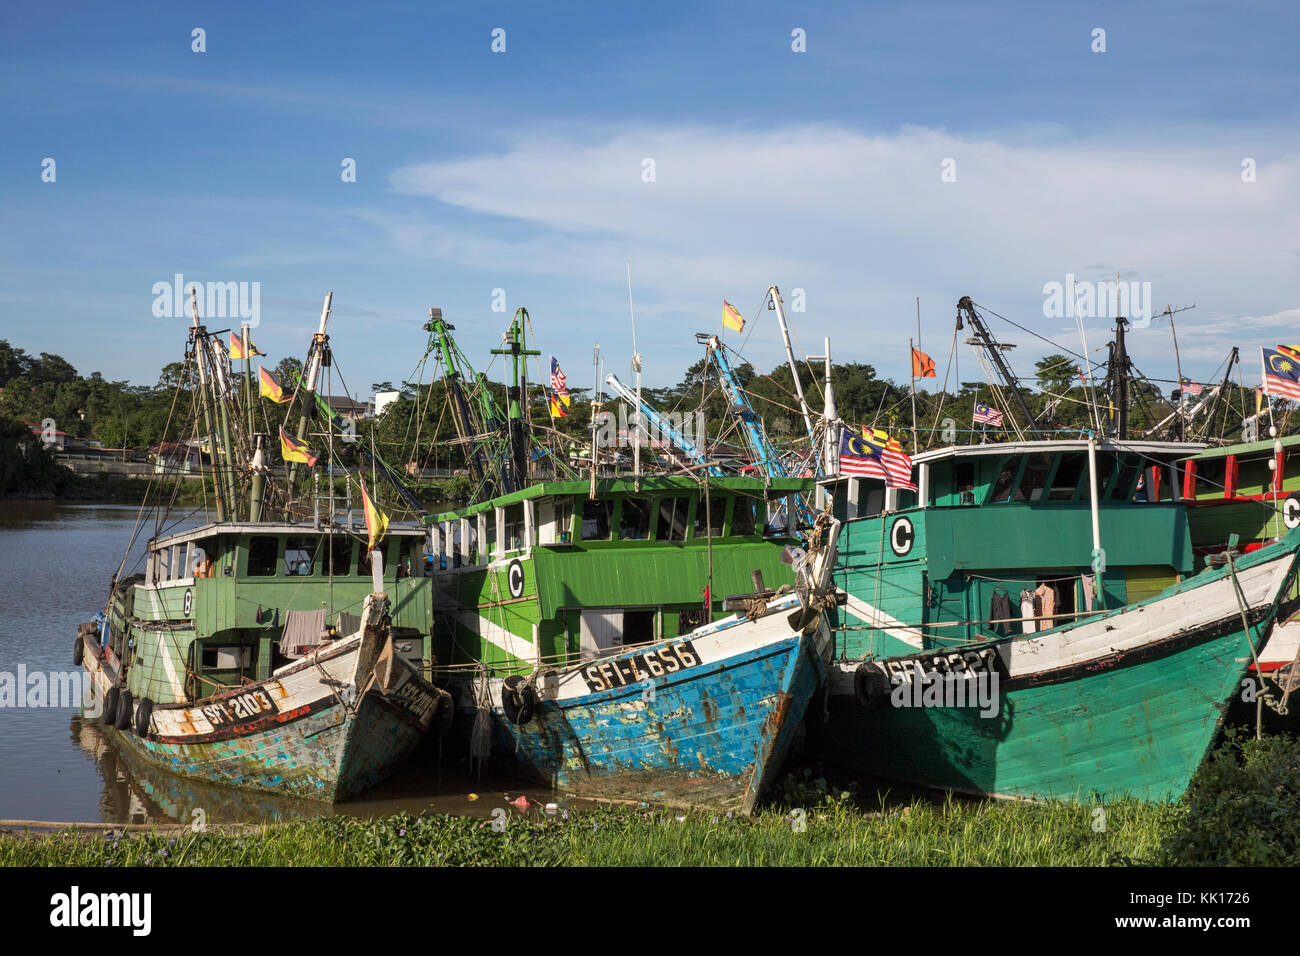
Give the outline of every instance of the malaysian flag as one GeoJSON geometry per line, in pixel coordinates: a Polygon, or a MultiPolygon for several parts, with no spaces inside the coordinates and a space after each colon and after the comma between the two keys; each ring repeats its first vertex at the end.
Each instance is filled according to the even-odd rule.
{"type": "Polygon", "coordinates": [[[917,487],[911,480],[912,462],[897,443],[881,432],[873,431],[872,437],[860,436],[846,428],[842,434],[840,450],[840,474],[875,477],[883,479],[888,487],[916,491],[917,487]]]}
{"type": "Polygon", "coordinates": [[[551,417],[567,417],[571,401],[566,378],[560,367],[556,358],[552,355],[551,362],[551,417]]]}
{"type": "Polygon", "coordinates": [[[1275,349],[1261,348],[1263,367],[1263,391],[1269,395],[1281,397],[1300,402],[1300,361],[1285,351],[1275,349]]]}
{"type": "Polygon", "coordinates": [[[1203,388],[1201,384],[1193,382],[1188,378],[1184,376],[1180,376],[1180,388],[1183,393],[1189,395],[1198,395],[1202,392],[1203,388]]]}
{"type": "Polygon", "coordinates": [[[978,403],[974,406],[973,423],[990,425],[996,427],[1002,427],[1004,419],[1002,413],[985,404],[978,403]]]}

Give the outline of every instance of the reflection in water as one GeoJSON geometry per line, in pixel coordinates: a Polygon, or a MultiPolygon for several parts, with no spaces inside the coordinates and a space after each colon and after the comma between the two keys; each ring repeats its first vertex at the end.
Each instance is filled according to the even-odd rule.
{"type": "Polygon", "coordinates": [[[222,786],[169,773],[141,757],[129,745],[121,746],[122,732],[105,729],[101,723],[77,715],[71,719],[71,738],[93,761],[104,783],[99,805],[101,821],[119,823],[194,823],[197,818],[212,823],[239,822],[269,822],[340,815],[368,818],[403,812],[415,814],[427,812],[490,817],[492,810],[523,794],[535,803],[566,802],[548,791],[534,789],[522,790],[511,780],[489,776],[473,777],[438,772],[438,742],[429,740],[392,780],[348,802],[335,805],[222,786]]]}

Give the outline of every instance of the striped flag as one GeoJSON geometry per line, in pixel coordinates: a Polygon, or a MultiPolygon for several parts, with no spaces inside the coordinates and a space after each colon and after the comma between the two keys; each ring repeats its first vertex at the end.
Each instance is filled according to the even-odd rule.
{"type": "Polygon", "coordinates": [[[841,474],[883,478],[887,487],[916,491],[917,487],[911,480],[912,462],[897,443],[878,430],[873,430],[872,437],[860,436],[846,428],[842,433],[840,451],[841,474]],[[882,434],[885,440],[881,441],[882,434]]]}
{"type": "Polygon", "coordinates": [[[247,356],[244,354],[241,336],[232,331],[230,334],[230,358],[233,360],[249,358],[253,356],[264,355],[250,340],[249,345],[249,352],[247,356]]]}
{"type": "Polygon", "coordinates": [[[572,398],[567,388],[567,380],[558,363],[557,359],[552,355],[551,362],[551,417],[567,417],[572,398]]]}
{"type": "Polygon", "coordinates": [[[744,329],[745,321],[738,311],[729,303],[724,300],[723,321],[724,326],[735,331],[740,332],[744,329]]]}
{"type": "Polygon", "coordinates": [[[1200,395],[1204,387],[1199,383],[1192,382],[1189,378],[1184,376],[1180,376],[1180,388],[1184,394],[1191,395],[1200,395]]]}
{"type": "Polygon", "coordinates": [[[292,396],[285,394],[282,388],[272,373],[263,367],[259,367],[259,381],[260,395],[277,403],[285,403],[290,401],[292,396]]]}
{"type": "Polygon", "coordinates": [[[311,452],[305,442],[300,441],[288,435],[281,425],[279,430],[281,445],[281,453],[283,461],[292,461],[306,464],[310,467],[316,466],[317,458],[311,452]]]}
{"type": "Polygon", "coordinates": [[[1300,402],[1300,360],[1281,350],[1261,348],[1263,368],[1263,391],[1269,395],[1281,397],[1300,402]]]}
{"type": "Polygon", "coordinates": [[[977,403],[974,407],[973,419],[974,423],[989,425],[995,427],[1002,427],[1004,422],[1003,414],[1000,412],[985,404],[977,403]]]}

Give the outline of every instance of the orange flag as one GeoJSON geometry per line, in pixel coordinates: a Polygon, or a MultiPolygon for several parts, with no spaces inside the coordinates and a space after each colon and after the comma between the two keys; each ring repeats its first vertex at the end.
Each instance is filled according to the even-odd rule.
{"type": "Polygon", "coordinates": [[[935,361],[925,353],[914,347],[912,347],[912,378],[918,378],[937,377],[935,369],[935,361]]]}

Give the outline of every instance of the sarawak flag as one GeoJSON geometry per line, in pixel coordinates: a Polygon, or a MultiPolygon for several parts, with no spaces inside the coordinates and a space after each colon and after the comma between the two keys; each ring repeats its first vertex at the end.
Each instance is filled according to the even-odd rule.
{"type": "Polygon", "coordinates": [[[317,458],[311,453],[306,444],[288,435],[281,425],[279,430],[281,445],[282,460],[304,463],[313,468],[317,463],[317,458]]]}
{"type": "Polygon", "coordinates": [[[932,358],[913,346],[912,351],[912,378],[919,378],[936,377],[935,364],[932,358]]]}
{"type": "Polygon", "coordinates": [[[723,325],[728,328],[738,332],[743,331],[745,323],[744,319],[734,307],[724,300],[723,319],[723,325]]]}
{"type": "Polygon", "coordinates": [[[285,403],[291,401],[291,396],[285,394],[273,375],[265,368],[259,366],[260,395],[277,403],[285,403]]]}
{"type": "Polygon", "coordinates": [[[230,332],[230,358],[233,360],[249,358],[253,356],[264,355],[250,340],[249,345],[249,351],[246,356],[243,350],[242,338],[234,332],[230,332]]]}
{"type": "Polygon", "coordinates": [[[362,478],[360,483],[363,500],[363,506],[365,521],[369,537],[367,550],[373,550],[385,534],[388,524],[388,517],[372,502],[362,478]]]}
{"type": "Polygon", "coordinates": [[[567,380],[558,363],[557,359],[552,355],[551,364],[551,417],[567,417],[572,398],[567,388],[567,380]]]}

